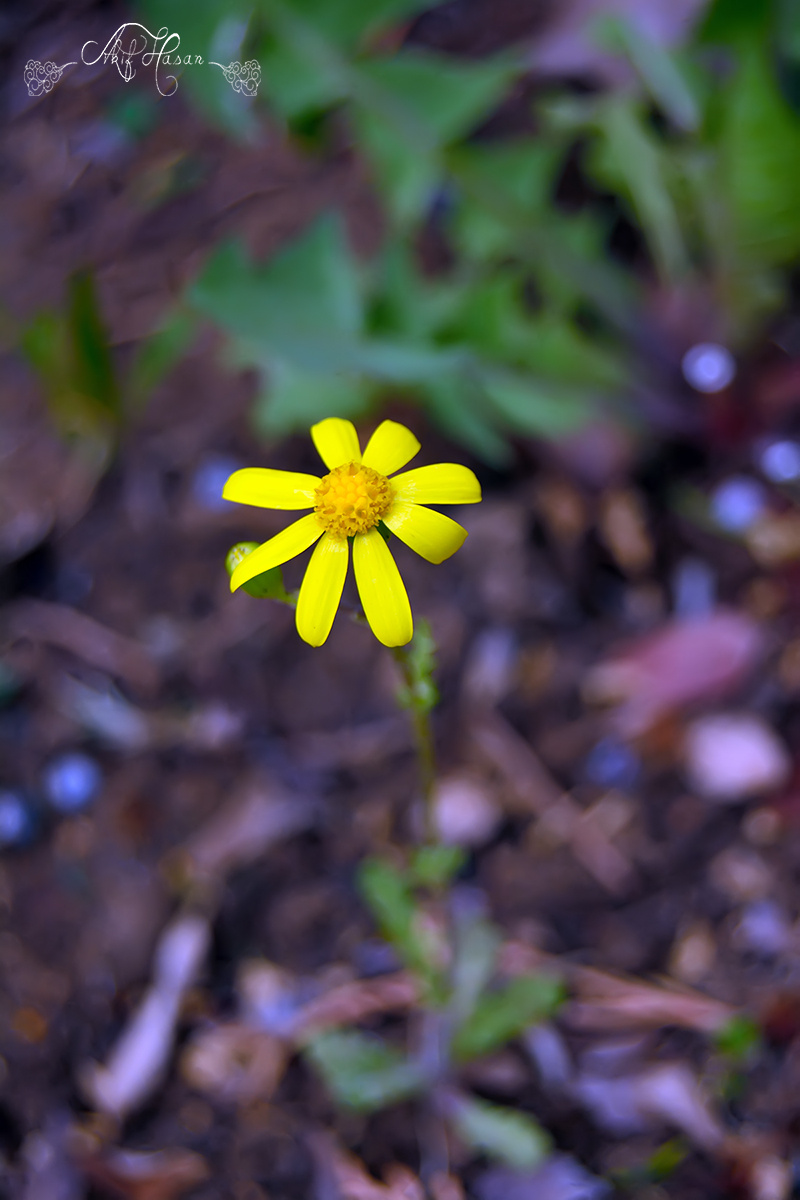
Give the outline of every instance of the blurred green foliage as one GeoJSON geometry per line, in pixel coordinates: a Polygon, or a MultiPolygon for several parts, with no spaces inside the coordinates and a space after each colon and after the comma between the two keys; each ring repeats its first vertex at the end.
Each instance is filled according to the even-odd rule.
{"type": "Polygon", "coordinates": [[[343,1106],[366,1113],[411,1097],[425,1097],[468,1145],[515,1168],[531,1169],[549,1152],[549,1139],[529,1114],[487,1103],[461,1090],[456,1083],[459,1066],[474,1058],[496,1051],[537,1023],[551,1018],[566,997],[561,981],[545,975],[522,975],[498,984],[496,980],[500,932],[467,905],[464,912],[448,898],[449,885],[464,863],[464,853],[455,847],[429,845],[413,850],[405,867],[375,857],[364,861],[359,872],[360,889],[384,937],[420,984],[422,1017],[427,1029],[416,1048],[403,1051],[380,1036],[351,1029],[332,1030],[311,1037],[305,1048],[306,1056],[322,1076],[333,1098],[343,1106]]]}
{"type": "Polygon", "coordinates": [[[454,1129],[466,1144],[503,1162],[514,1170],[531,1171],[547,1157],[552,1148],[552,1142],[548,1134],[526,1113],[493,1104],[473,1096],[459,1094],[454,1100],[451,1111],[451,1119],[454,1129]]]}
{"type": "MultiPolygon", "coordinates": [[[[491,136],[481,129],[525,72],[522,53],[508,52],[478,60],[448,56],[405,42],[405,21],[426,6],[415,0],[241,0],[222,6],[221,0],[179,0],[169,18],[179,30],[183,14],[194,39],[260,61],[263,94],[249,107],[239,102],[234,134],[248,136],[260,104],[312,153],[325,154],[330,135],[340,141],[345,127],[369,167],[388,220],[382,251],[366,264],[355,257],[338,218],[325,214],[264,264],[254,263],[238,242],[217,247],[191,293],[192,306],[228,331],[231,362],[256,368],[263,382],[254,417],[264,434],[282,435],[331,414],[361,417],[392,391],[417,400],[446,432],[492,463],[503,464],[513,435],[557,437],[611,406],[633,413],[634,380],[652,379],[662,367],[646,359],[646,300],[654,278],[663,287],[697,289],[713,297],[723,334],[736,349],[745,348],[784,296],[788,270],[800,255],[800,120],[791,99],[800,100],[800,24],[791,0],[715,0],[688,46],[670,52],[618,17],[597,21],[594,37],[608,53],[627,57],[638,82],[585,95],[564,84],[531,101],[529,131],[491,136]],[[608,253],[616,210],[637,231],[651,267],[608,253]],[[555,199],[568,162],[581,173],[583,198],[569,209],[555,199]],[[446,266],[432,270],[419,253],[420,235],[433,232],[446,249],[446,266]]],[[[213,72],[184,73],[205,112],[231,131],[232,109],[213,72]]],[[[140,0],[140,10],[154,18],[155,0],[140,0]]]]}
{"type": "Polygon", "coordinates": [[[68,281],[65,302],[60,309],[43,310],[14,333],[23,356],[39,378],[53,426],[91,477],[98,480],[108,466],[125,423],[141,409],[157,384],[184,354],[195,331],[196,320],[179,308],[172,312],[162,327],[138,345],[123,375],[118,369],[102,315],[93,276],[88,272],[79,272],[68,281]]]}
{"type": "Polygon", "coordinates": [[[40,312],[21,333],[21,347],[29,362],[42,379],[52,418],[62,434],[83,449],[88,459],[104,460],[121,420],[121,398],[106,333],[100,313],[92,277],[84,273],[71,278],[64,310],[40,312]]]}
{"type": "Polygon", "coordinates": [[[424,1074],[419,1066],[379,1037],[349,1029],[328,1031],[318,1034],[309,1041],[305,1053],[312,1064],[321,1074],[334,1099],[343,1106],[359,1112],[371,1112],[419,1094],[425,1087],[424,1074]]]}

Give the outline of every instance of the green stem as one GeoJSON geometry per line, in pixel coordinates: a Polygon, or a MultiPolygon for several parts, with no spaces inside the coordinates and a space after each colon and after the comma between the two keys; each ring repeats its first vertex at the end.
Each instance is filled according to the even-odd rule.
{"type": "Polygon", "coordinates": [[[424,830],[424,841],[434,845],[438,840],[434,808],[434,794],[436,775],[435,754],[430,705],[419,694],[417,671],[412,660],[409,646],[394,647],[392,653],[402,673],[411,716],[423,804],[424,830]]]}

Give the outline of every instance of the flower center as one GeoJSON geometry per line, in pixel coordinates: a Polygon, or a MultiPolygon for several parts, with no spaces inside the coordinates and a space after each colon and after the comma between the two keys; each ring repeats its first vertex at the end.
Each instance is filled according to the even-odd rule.
{"type": "Polygon", "coordinates": [[[316,500],[315,512],[323,527],[336,537],[347,537],[374,528],[389,509],[393,494],[388,478],[369,468],[354,461],[336,468],[323,478],[315,491],[316,500]]]}

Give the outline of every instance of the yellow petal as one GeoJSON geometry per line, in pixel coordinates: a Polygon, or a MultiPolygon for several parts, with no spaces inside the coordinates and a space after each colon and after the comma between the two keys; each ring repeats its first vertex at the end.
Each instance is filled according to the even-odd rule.
{"type": "Polygon", "coordinates": [[[317,450],[327,467],[331,470],[338,466],[354,461],[361,461],[361,454],[357,434],[351,421],[339,418],[328,418],[311,427],[311,435],[317,450]]]}
{"type": "Polygon", "coordinates": [[[258,468],[246,468],[234,472],[225,483],[222,495],[227,500],[274,509],[300,509],[313,507],[315,500],[314,490],[321,482],[320,478],[312,475],[278,470],[258,468]]]}
{"type": "Polygon", "coordinates": [[[469,468],[459,464],[442,463],[417,468],[396,477],[391,481],[395,495],[398,500],[427,504],[451,504],[476,503],[481,501],[481,490],[477,478],[469,468]]]}
{"type": "Polygon", "coordinates": [[[368,621],[377,639],[388,647],[403,645],[410,641],[413,634],[412,614],[404,585],[394,560],[383,538],[375,528],[355,536],[353,546],[353,559],[356,580],[361,601],[368,621]]]}
{"type": "Polygon", "coordinates": [[[312,646],[321,646],[328,636],[340,601],[346,575],[348,559],[348,544],[346,538],[337,539],[326,533],[318,543],[312,555],[301,586],[296,609],[296,625],[301,638],[312,646]]]}
{"type": "Polygon", "coordinates": [[[256,576],[291,559],[309,547],[321,536],[323,529],[314,513],[310,513],[296,521],[287,528],[260,546],[245,558],[234,571],[229,581],[232,592],[256,576]]]}
{"type": "Polygon", "coordinates": [[[450,518],[434,510],[415,504],[403,501],[395,501],[384,520],[386,526],[413,550],[432,563],[441,563],[460,548],[467,536],[467,531],[459,524],[450,518]]]}
{"type": "Polygon", "coordinates": [[[363,464],[384,475],[389,475],[406,465],[420,449],[420,443],[413,433],[402,424],[389,420],[384,420],[373,433],[364,452],[363,464]]]}

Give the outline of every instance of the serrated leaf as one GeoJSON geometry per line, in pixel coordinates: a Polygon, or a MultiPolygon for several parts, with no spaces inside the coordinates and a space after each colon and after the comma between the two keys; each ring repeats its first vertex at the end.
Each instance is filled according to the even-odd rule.
{"type": "Polygon", "coordinates": [[[551,1138],[533,1118],[522,1112],[492,1104],[460,1093],[453,1101],[448,1117],[456,1132],[467,1145],[519,1171],[531,1170],[546,1158],[551,1148],[551,1138]]]}
{"type": "Polygon", "coordinates": [[[500,59],[471,64],[416,49],[405,50],[394,57],[360,64],[354,95],[357,102],[354,117],[359,138],[375,168],[387,204],[400,224],[421,218],[433,201],[434,193],[445,175],[440,153],[444,147],[467,133],[499,100],[517,68],[500,59]]]}
{"type": "MultiPolygon", "coordinates": [[[[427,134],[424,144],[445,145],[465,135],[498,103],[519,68],[512,61],[500,57],[478,61],[467,61],[415,48],[407,48],[392,57],[365,62],[359,66],[363,78],[392,101],[400,124],[405,113],[409,122],[416,122],[427,134]]],[[[391,117],[391,109],[387,108],[382,115],[391,117]]]]}
{"type": "Polygon", "coordinates": [[[362,305],[354,264],[339,219],[329,214],[311,224],[303,233],[263,265],[250,262],[240,243],[228,243],[217,250],[190,293],[195,306],[239,337],[270,347],[282,357],[292,358],[302,354],[303,345],[332,344],[339,337],[355,337],[361,329],[362,305]]]}
{"type": "Polygon", "coordinates": [[[417,1094],[424,1088],[425,1079],[420,1068],[379,1038],[353,1030],[335,1030],[316,1035],[304,1046],[304,1054],[321,1074],[334,1099],[341,1104],[358,1112],[372,1112],[417,1094]]]}
{"type": "Polygon", "coordinates": [[[561,981],[545,975],[518,976],[496,991],[484,993],[455,1033],[452,1044],[454,1054],[461,1062],[489,1053],[501,1047],[532,1025],[552,1016],[564,1000],[564,989],[561,981]]]}

